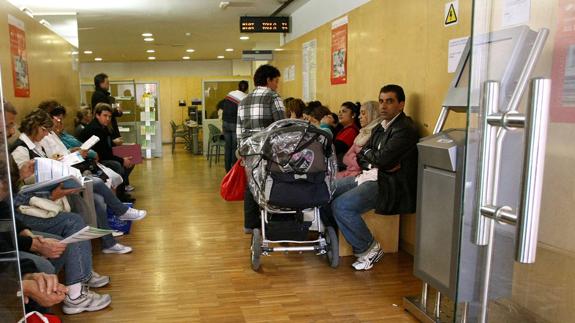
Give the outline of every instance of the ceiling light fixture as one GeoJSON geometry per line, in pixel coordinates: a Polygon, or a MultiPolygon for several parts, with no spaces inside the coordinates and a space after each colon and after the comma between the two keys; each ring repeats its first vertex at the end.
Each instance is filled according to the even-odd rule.
{"type": "Polygon", "coordinates": [[[185,60],[189,60],[190,58],[190,56],[183,56],[182,59],[185,60]]]}
{"type": "Polygon", "coordinates": [[[92,54],[93,54],[93,51],[89,50],[86,50],[82,52],[85,54],[89,54],[87,55],[92,54]]]}
{"type": "Polygon", "coordinates": [[[186,52],[191,53],[195,52],[195,49],[186,49],[186,52]]]}
{"type": "Polygon", "coordinates": [[[278,51],[284,51],[284,49],[282,48],[276,48],[273,50],[278,51]]]}
{"type": "Polygon", "coordinates": [[[150,42],[154,41],[154,38],[148,37],[143,39],[145,40],[143,41],[150,42]]]}
{"type": "Polygon", "coordinates": [[[155,50],[153,49],[149,49],[145,51],[148,53],[155,53],[155,50]]]}
{"type": "Polygon", "coordinates": [[[248,36],[240,36],[240,40],[248,40],[251,38],[248,36]]]}
{"type": "Polygon", "coordinates": [[[223,55],[219,55],[218,57],[217,55],[217,59],[221,59],[225,58],[223,55]]]}
{"type": "Polygon", "coordinates": [[[147,60],[154,60],[157,58],[153,56],[151,56],[147,58],[149,59],[147,60]]]}
{"type": "Polygon", "coordinates": [[[224,50],[227,52],[232,52],[235,50],[232,48],[228,48],[224,50]]]}
{"type": "Polygon", "coordinates": [[[151,33],[142,33],[142,36],[145,37],[151,37],[154,35],[151,33]]]}
{"type": "Polygon", "coordinates": [[[94,58],[95,61],[102,61],[102,58],[98,57],[94,58]]]}

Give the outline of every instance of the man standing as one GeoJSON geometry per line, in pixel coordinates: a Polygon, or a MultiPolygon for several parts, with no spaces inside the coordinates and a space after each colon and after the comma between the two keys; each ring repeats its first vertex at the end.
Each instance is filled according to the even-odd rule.
{"type": "MultiPolygon", "coordinates": [[[[236,132],[238,142],[250,136],[254,133],[262,130],[274,122],[285,118],[285,110],[282,99],[276,91],[279,83],[279,79],[281,75],[278,69],[270,65],[266,64],[260,66],[256,71],[254,75],[254,85],[257,87],[241,101],[238,107],[237,124],[236,132]]],[[[259,207],[250,191],[248,186],[245,191],[244,202],[244,233],[251,233],[254,228],[260,228],[260,223],[259,217],[260,215],[259,207]]]]}
{"type": "Polygon", "coordinates": [[[414,212],[417,181],[417,151],[418,133],[412,120],[404,114],[405,95],[403,90],[399,85],[385,85],[380,91],[379,98],[380,111],[383,121],[373,129],[372,134],[368,142],[357,156],[358,163],[362,169],[362,173],[355,177],[348,177],[340,179],[336,182],[336,191],[331,205],[333,215],[344,237],[352,247],[357,259],[352,266],[357,270],[369,270],[384,255],[379,243],[374,238],[362,217],[363,213],[373,209],[379,214],[393,214],[414,212]]]}
{"type": "Polygon", "coordinates": [[[79,140],[84,142],[94,135],[98,137],[99,141],[92,148],[99,156],[99,162],[110,168],[117,173],[121,175],[123,179],[123,183],[117,187],[117,191],[118,198],[124,202],[133,202],[134,200],[126,193],[125,186],[129,176],[134,166],[131,161],[131,157],[126,157],[122,158],[114,155],[112,148],[112,136],[109,131],[108,127],[112,118],[112,109],[108,103],[99,103],[95,106],[94,113],[95,117],[90,124],[88,124],[80,134],[79,140]]]}
{"type": "Polygon", "coordinates": [[[227,173],[235,163],[236,161],[235,151],[237,147],[237,133],[236,135],[238,105],[246,96],[248,88],[248,81],[243,80],[238,83],[238,90],[230,91],[221,103],[221,107],[223,110],[223,133],[225,141],[225,169],[227,173]]]}
{"type": "Polygon", "coordinates": [[[92,113],[94,113],[95,108],[98,103],[106,103],[110,105],[113,110],[111,122],[111,133],[113,141],[115,145],[121,145],[123,142],[120,134],[116,117],[120,117],[124,114],[119,107],[115,107],[115,98],[110,94],[109,89],[110,86],[108,76],[103,73],[95,75],[94,79],[95,91],[91,99],[91,103],[92,113]]]}

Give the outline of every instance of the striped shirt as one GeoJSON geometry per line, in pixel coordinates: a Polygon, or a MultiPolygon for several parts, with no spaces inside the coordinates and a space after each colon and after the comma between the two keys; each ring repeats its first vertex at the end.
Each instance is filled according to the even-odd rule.
{"type": "Polygon", "coordinates": [[[258,86],[254,91],[246,96],[240,103],[238,107],[237,125],[236,132],[238,141],[248,137],[254,133],[262,130],[274,122],[285,118],[285,110],[283,102],[278,94],[274,91],[267,87],[258,86]]]}

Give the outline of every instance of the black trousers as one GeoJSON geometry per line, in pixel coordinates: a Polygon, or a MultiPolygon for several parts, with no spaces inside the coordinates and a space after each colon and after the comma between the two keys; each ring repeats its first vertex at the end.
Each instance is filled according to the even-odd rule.
{"type": "Polygon", "coordinates": [[[246,187],[244,198],[244,227],[249,229],[260,228],[261,224],[260,217],[260,210],[259,206],[255,200],[249,188],[250,187],[246,187]]]}

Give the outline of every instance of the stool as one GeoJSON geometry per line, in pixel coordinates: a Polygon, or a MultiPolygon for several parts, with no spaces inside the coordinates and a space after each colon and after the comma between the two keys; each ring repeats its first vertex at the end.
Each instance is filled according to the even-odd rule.
{"type": "MultiPolygon", "coordinates": [[[[372,210],[362,215],[362,216],[373,236],[380,244],[385,253],[394,253],[398,252],[399,244],[400,215],[381,215],[377,214],[372,210]]],[[[339,235],[339,256],[352,256],[353,254],[352,247],[348,244],[340,230],[339,235]]]]}

